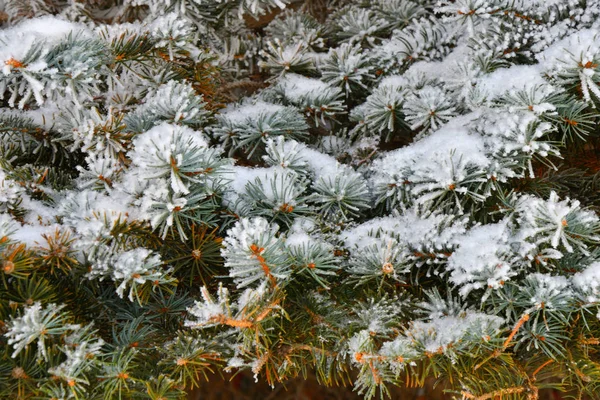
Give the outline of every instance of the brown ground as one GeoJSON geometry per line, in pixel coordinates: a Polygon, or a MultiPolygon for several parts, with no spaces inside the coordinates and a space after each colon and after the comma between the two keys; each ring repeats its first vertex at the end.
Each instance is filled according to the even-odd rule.
{"type": "MultiPolygon", "coordinates": [[[[294,379],[286,383],[286,387],[277,384],[273,390],[264,382],[255,383],[253,377],[249,374],[239,374],[235,377],[227,376],[223,379],[217,376],[212,376],[210,381],[205,383],[198,389],[189,394],[188,400],[360,400],[364,398],[352,391],[352,387],[321,387],[314,378],[310,377],[306,380],[299,378],[294,379]]],[[[390,388],[391,400],[449,400],[453,397],[444,394],[441,388],[434,389],[430,387],[413,389],[390,388]]],[[[564,398],[557,392],[546,391],[540,393],[539,400],[561,400],[564,398]]]]}

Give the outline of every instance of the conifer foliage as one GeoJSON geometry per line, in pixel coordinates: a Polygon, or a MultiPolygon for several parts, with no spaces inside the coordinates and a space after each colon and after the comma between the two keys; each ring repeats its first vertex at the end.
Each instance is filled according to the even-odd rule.
{"type": "Polygon", "coordinates": [[[311,373],[324,385],[350,384],[366,398],[387,394],[392,386],[420,386],[433,377],[456,399],[537,399],[546,388],[581,396],[600,394],[600,187],[594,155],[600,130],[600,0],[118,0],[96,1],[9,0],[0,5],[0,383],[0,398],[91,399],[177,399],[205,382],[206,373],[248,371],[271,385],[311,373]]]}

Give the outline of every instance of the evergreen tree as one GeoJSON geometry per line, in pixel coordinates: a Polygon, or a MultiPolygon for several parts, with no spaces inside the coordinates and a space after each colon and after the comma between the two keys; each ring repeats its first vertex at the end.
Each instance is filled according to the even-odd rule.
{"type": "Polygon", "coordinates": [[[365,398],[388,394],[393,386],[420,386],[433,377],[456,399],[537,399],[546,388],[596,398],[600,392],[600,189],[597,157],[600,87],[600,2],[596,0],[179,0],[7,0],[0,7],[0,397],[22,399],[178,399],[203,383],[206,373],[247,371],[270,385],[313,373],[322,385],[351,384],[365,398]]]}

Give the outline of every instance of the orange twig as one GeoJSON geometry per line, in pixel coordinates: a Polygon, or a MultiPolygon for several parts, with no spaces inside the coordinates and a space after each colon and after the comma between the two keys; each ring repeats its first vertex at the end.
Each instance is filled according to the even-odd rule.
{"type": "Polygon", "coordinates": [[[479,364],[474,367],[474,371],[478,369],[488,361],[493,358],[498,357],[501,353],[507,349],[515,335],[525,322],[529,320],[529,314],[524,314],[517,323],[506,340],[505,340],[501,349],[496,349],[492,354],[492,355],[487,358],[479,364]]]}
{"type": "Polygon", "coordinates": [[[555,360],[549,359],[535,370],[532,374],[532,378],[535,380],[536,375],[545,367],[553,362],[555,360]]]}
{"type": "Polygon", "coordinates": [[[258,261],[262,268],[265,274],[269,279],[272,285],[276,287],[276,278],[271,274],[270,269],[266,262],[265,258],[261,255],[264,251],[266,249],[262,248],[260,248],[255,244],[250,245],[250,249],[253,255],[258,261]]]}
{"type": "Polygon", "coordinates": [[[580,341],[581,344],[586,345],[599,345],[600,343],[600,339],[592,337],[593,338],[584,338],[582,337],[580,341]]]}
{"type": "Polygon", "coordinates": [[[226,315],[221,314],[210,319],[212,320],[212,321],[220,324],[238,328],[249,328],[253,327],[253,323],[251,321],[247,320],[239,320],[232,318],[224,316],[226,315]]]}
{"type": "Polygon", "coordinates": [[[523,324],[529,320],[529,314],[524,314],[517,323],[509,336],[505,341],[503,345],[503,350],[505,350],[509,345],[512,340],[518,331],[523,325],[523,324]]]}
{"type": "Polygon", "coordinates": [[[277,299],[264,309],[255,319],[256,322],[260,322],[265,318],[266,318],[271,311],[277,306],[281,299],[277,299]]]}
{"type": "Polygon", "coordinates": [[[503,396],[511,394],[517,394],[521,393],[525,391],[525,387],[512,387],[510,388],[502,389],[479,396],[476,396],[470,393],[462,391],[463,398],[477,400],[486,400],[499,398],[503,398],[503,396]]]}

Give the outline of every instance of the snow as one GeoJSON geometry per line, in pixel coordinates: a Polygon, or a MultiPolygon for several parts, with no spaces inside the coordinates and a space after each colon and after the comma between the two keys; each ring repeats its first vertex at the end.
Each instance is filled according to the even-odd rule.
{"type": "Polygon", "coordinates": [[[320,176],[333,176],[342,168],[334,157],[322,153],[316,150],[307,147],[299,151],[299,156],[306,162],[317,180],[320,176]]]}
{"type": "Polygon", "coordinates": [[[10,205],[16,203],[20,199],[23,194],[23,188],[18,185],[18,183],[7,177],[4,171],[0,168],[0,212],[4,212],[7,211],[10,205]]]}
{"type": "Polygon", "coordinates": [[[444,81],[451,79],[454,75],[456,65],[468,59],[471,51],[466,43],[460,43],[445,57],[439,61],[417,61],[410,66],[404,74],[408,76],[414,76],[423,75],[435,78],[444,81]]]}
{"type": "Polygon", "coordinates": [[[543,70],[549,72],[562,72],[569,68],[578,68],[580,63],[584,65],[589,61],[593,61],[600,51],[600,45],[598,41],[598,32],[594,29],[583,29],[554,43],[539,55],[538,59],[543,70]]]}
{"type": "Polygon", "coordinates": [[[340,235],[346,247],[352,250],[360,251],[366,247],[390,238],[397,240],[399,247],[407,246],[412,249],[418,249],[423,246],[432,251],[438,251],[455,245],[460,234],[465,232],[464,222],[459,220],[453,222],[451,217],[441,214],[436,214],[425,217],[419,216],[414,208],[401,215],[375,218],[347,230],[340,235]],[[446,227],[440,233],[440,227],[446,227]]]}
{"type": "Polygon", "coordinates": [[[265,280],[287,279],[290,274],[287,263],[287,254],[284,253],[283,240],[276,235],[279,230],[279,225],[269,223],[265,218],[257,217],[253,218],[240,218],[227,233],[227,237],[223,241],[223,246],[221,253],[225,260],[225,267],[229,269],[229,276],[233,278],[239,289],[265,280]]]}
{"type": "Polygon", "coordinates": [[[269,293],[268,282],[264,281],[256,288],[250,288],[246,289],[242,292],[237,300],[236,305],[237,309],[243,312],[245,312],[247,308],[254,306],[252,305],[260,304],[260,301],[264,299],[269,293]]]}
{"type": "Polygon", "coordinates": [[[378,87],[381,88],[387,87],[396,90],[400,90],[404,88],[408,84],[408,80],[404,76],[398,75],[390,75],[392,76],[387,76],[381,80],[378,87]]]}
{"type": "Polygon", "coordinates": [[[305,168],[308,169],[316,181],[319,177],[334,176],[340,171],[344,171],[347,167],[340,164],[334,157],[320,152],[294,140],[284,140],[281,136],[275,140],[269,139],[267,143],[267,153],[270,155],[265,159],[270,162],[277,161],[282,168],[290,168],[301,173],[305,168]]]}
{"type": "MultiPolygon", "coordinates": [[[[235,207],[241,199],[241,195],[246,194],[246,185],[249,183],[254,183],[257,179],[263,182],[267,182],[274,178],[277,175],[281,176],[289,174],[290,170],[278,166],[266,168],[258,168],[239,166],[229,167],[231,177],[231,181],[229,182],[227,191],[224,193],[223,200],[224,205],[231,207],[235,207]]],[[[263,188],[269,190],[268,186],[263,185],[263,188]]]]}
{"type": "MultiPolygon", "coordinates": [[[[121,281],[116,290],[117,294],[122,297],[127,286],[135,282],[137,284],[142,285],[147,281],[151,281],[156,279],[156,275],[161,275],[154,269],[161,264],[160,256],[152,254],[150,250],[142,248],[139,248],[120,253],[114,261],[114,269],[112,273],[112,278],[116,281],[121,281]]],[[[134,291],[129,291],[129,300],[133,302],[133,297],[134,291]]]]}
{"type": "Polygon", "coordinates": [[[467,169],[474,168],[484,171],[490,165],[490,160],[486,155],[485,143],[481,135],[470,131],[465,126],[478,117],[478,113],[473,113],[462,116],[456,117],[436,131],[408,146],[389,152],[382,157],[374,161],[370,169],[373,175],[371,183],[381,193],[386,190],[385,198],[395,196],[393,189],[402,188],[408,183],[415,184],[414,195],[419,202],[424,203],[444,192],[450,187],[456,187],[458,193],[463,193],[464,189],[461,185],[461,181],[466,178],[467,169]]]}
{"type": "MultiPolygon", "coordinates": [[[[515,190],[513,178],[536,178],[537,166],[560,158],[560,121],[585,129],[564,117],[583,99],[587,113],[600,101],[600,21],[596,5],[576,6],[574,1],[518,0],[514,6],[528,12],[517,17],[494,12],[500,2],[460,0],[424,6],[425,2],[377,2],[378,11],[350,4],[339,12],[331,32],[310,27],[310,32],[253,31],[251,39],[243,21],[226,20],[231,37],[221,38],[213,24],[192,24],[183,4],[176,14],[163,14],[165,2],[134,0],[130,5],[150,4],[146,21],[93,28],[49,16],[25,21],[0,32],[0,95],[9,94],[0,116],[28,117],[49,136],[21,135],[18,126],[0,134],[2,156],[12,154],[3,146],[16,146],[17,155],[0,163],[0,251],[21,242],[34,252],[47,244],[43,236],[68,231],[73,239],[74,256],[88,271],[85,277],[112,289],[114,301],[137,299],[141,285],[176,283],[172,268],[165,265],[170,245],[197,246],[196,238],[186,237],[192,225],[215,224],[228,280],[200,289],[184,323],[187,328],[215,327],[226,318],[247,318],[246,313],[280,308],[295,317],[294,302],[280,300],[300,282],[328,274],[328,280],[307,285],[306,298],[315,302],[314,329],[343,334],[314,337],[341,357],[352,353],[357,367],[364,352],[378,368],[387,362],[399,375],[406,363],[439,353],[452,360],[472,343],[503,343],[517,315],[532,314],[532,323],[518,330],[516,340],[527,341],[534,330],[600,304],[600,218],[595,210],[586,208],[588,198],[573,200],[541,187],[542,196],[515,190]],[[178,69],[211,61],[203,46],[243,53],[245,58],[266,68],[257,75],[273,85],[236,102],[228,100],[245,91],[217,80],[214,97],[199,95],[199,84],[178,69]],[[146,59],[114,62],[114,54],[85,63],[86,48],[64,49],[64,74],[55,80],[44,59],[71,31],[108,51],[113,39],[149,35],[155,45],[156,66],[146,59]],[[141,239],[115,235],[115,223],[139,223],[165,241],[143,248],[141,239]],[[376,278],[380,291],[348,285],[358,294],[347,304],[337,304],[330,289],[342,290],[356,278],[376,278]],[[36,175],[46,165],[61,168],[76,164],[75,177],[65,184],[45,181],[36,175]],[[347,208],[357,212],[339,219],[336,214],[353,192],[358,199],[347,208]],[[438,286],[443,295],[423,302],[424,292],[438,286]],[[406,27],[389,32],[403,21],[387,21],[407,11],[406,27]],[[320,212],[323,203],[337,203],[336,212],[320,212]],[[307,47],[318,31],[319,53],[307,47]],[[550,19],[541,25],[527,19],[526,14],[550,19]],[[406,300],[386,303],[389,290],[406,300]],[[389,278],[416,289],[391,288],[389,278]],[[518,58],[506,44],[524,46],[518,58]],[[39,46],[41,52],[30,62],[25,58],[39,46]],[[21,178],[35,168],[35,179],[21,178]],[[551,4],[564,11],[546,13],[551,4]],[[419,287],[421,276],[427,277],[427,287],[419,287]],[[501,310],[508,320],[489,314],[501,310]],[[311,60],[323,70],[315,72],[311,60]],[[19,148],[31,152],[20,157],[19,148]]],[[[74,332],[83,328],[65,323],[60,306],[35,304],[22,307],[5,326],[13,357],[36,343],[40,358],[46,358],[44,339],[51,323],[65,345],[63,363],[48,371],[64,379],[84,364],[85,354],[99,352],[103,341],[83,342],[74,332]]],[[[242,338],[225,331],[222,357],[230,367],[252,367],[258,374],[267,358],[254,357],[253,340],[265,334],[262,328],[242,338]]],[[[219,60],[220,79],[253,79],[256,73],[225,56],[219,60]]],[[[260,13],[263,5],[253,0],[240,5],[260,13]]],[[[276,339],[277,323],[266,326],[276,339]]],[[[304,17],[297,9],[288,15],[304,17]]]]}
{"type": "Polygon", "coordinates": [[[133,142],[134,150],[129,153],[132,163],[140,169],[140,175],[145,178],[155,178],[169,175],[171,187],[176,193],[189,194],[189,186],[177,171],[190,165],[186,164],[195,161],[201,156],[202,151],[208,147],[208,143],[202,134],[184,126],[176,126],[164,123],[140,135],[136,136],[133,142]]]}
{"type": "Polygon", "coordinates": [[[477,88],[481,90],[489,99],[495,99],[508,92],[516,90],[529,90],[533,89],[537,86],[544,86],[548,84],[542,75],[542,66],[538,64],[533,65],[515,65],[508,68],[501,68],[494,71],[492,73],[481,76],[476,82],[477,88]]]}
{"type": "Polygon", "coordinates": [[[600,302],[600,262],[594,262],[588,266],[582,271],[575,274],[571,280],[574,288],[578,290],[584,297],[587,302],[592,303],[600,302]]]}
{"type": "MultiPolygon", "coordinates": [[[[53,16],[46,16],[34,19],[27,19],[10,29],[0,31],[0,63],[3,67],[3,73],[8,76],[11,71],[11,59],[21,62],[33,48],[43,43],[48,44],[56,44],[62,39],[70,33],[74,33],[87,36],[91,34],[84,25],[69,22],[53,16]]],[[[42,61],[35,64],[25,66],[25,70],[32,71],[39,71],[45,68],[45,64],[42,61]]]]}
{"type": "Polygon", "coordinates": [[[46,340],[49,335],[48,329],[52,329],[52,334],[58,334],[79,329],[81,325],[64,323],[61,311],[66,305],[46,304],[44,308],[40,302],[35,302],[33,305],[25,307],[21,316],[12,319],[8,325],[8,329],[5,335],[8,339],[8,345],[10,345],[15,349],[10,357],[14,358],[23,350],[35,341],[37,345],[37,353],[40,359],[48,360],[48,356],[46,346],[46,340]]]}
{"type": "Polygon", "coordinates": [[[43,226],[24,225],[17,230],[14,234],[10,235],[10,238],[15,241],[26,244],[30,248],[43,247],[47,247],[47,241],[44,236],[52,237],[57,232],[61,230],[62,226],[58,224],[53,224],[51,225],[43,226]]]}
{"type": "Polygon", "coordinates": [[[480,136],[469,131],[465,126],[478,117],[479,113],[472,113],[455,118],[430,135],[410,145],[388,153],[383,157],[373,163],[372,171],[379,173],[384,172],[392,173],[401,170],[404,166],[408,167],[422,163],[429,163],[441,156],[448,156],[453,150],[456,160],[461,157],[481,167],[488,166],[489,160],[485,153],[484,142],[480,136]]]}
{"type": "Polygon", "coordinates": [[[5,213],[0,213],[0,239],[4,238],[8,238],[15,234],[20,227],[20,226],[9,214],[5,213]]]}
{"type": "Polygon", "coordinates": [[[598,31],[591,29],[583,29],[553,44],[537,56],[539,60],[544,72],[551,76],[564,81],[564,83],[571,82],[575,79],[581,83],[581,89],[584,99],[588,102],[592,100],[592,93],[596,99],[600,98],[600,90],[597,86],[598,77],[593,77],[599,72],[598,67],[598,59],[600,59],[600,46],[598,38],[598,31]]]}
{"type": "Polygon", "coordinates": [[[227,309],[229,305],[229,291],[220,283],[217,290],[217,298],[216,300],[211,296],[207,287],[203,286],[200,290],[202,298],[202,302],[198,301],[194,302],[194,306],[188,308],[188,313],[195,318],[194,319],[186,320],[184,325],[192,328],[212,323],[214,318],[220,316],[225,316],[229,314],[227,309]]]}
{"type": "Polygon", "coordinates": [[[235,124],[243,124],[248,119],[254,119],[262,113],[275,113],[284,109],[284,106],[265,102],[263,101],[256,101],[255,103],[251,103],[240,105],[230,105],[221,112],[220,116],[235,124]]]}
{"type": "Polygon", "coordinates": [[[329,86],[324,82],[318,79],[305,77],[297,74],[289,73],[284,76],[283,78],[278,81],[278,86],[284,91],[286,98],[295,103],[300,103],[303,98],[311,94],[317,94],[321,91],[328,89],[329,86]]]}
{"type": "Polygon", "coordinates": [[[490,224],[473,228],[460,238],[456,239],[458,247],[448,259],[447,269],[450,273],[449,280],[455,285],[461,287],[460,292],[464,297],[473,290],[485,288],[497,289],[501,287],[519,272],[512,269],[510,263],[503,257],[510,252],[509,238],[506,221],[495,224],[490,224]]]}
{"type": "Polygon", "coordinates": [[[461,315],[436,318],[429,322],[415,321],[409,329],[407,333],[408,337],[417,342],[419,347],[422,347],[424,351],[433,354],[440,354],[452,351],[451,347],[460,347],[459,343],[466,335],[479,336],[474,339],[484,339],[488,336],[497,336],[504,323],[503,319],[499,317],[471,311],[467,311],[461,315]]]}
{"type": "Polygon", "coordinates": [[[50,104],[45,104],[44,106],[37,109],[29,110],[25,111],[24,115],[32,119],[35,124],[38,125],[44,129],[50,130],[54,126],[57,124],[59,115],[59,109],[56,105],[50,104]]]}
{"type": "Polygon", "coordinates": [[[587,255],[587,245],[580,239],[584,235],[589,241],[596,242],[600,239],[597,235],[586,235],[585,230],[598,225],[600,220],[595,212],[580,208],[580,201],[567,199],[561,200],[553,190],[547,200],[536,198],[526,198],[519,204],[518,209],[523,213],[523,222],[527,223],[532,231],[536,234],[538,243],[549,243],[554,249],[563,248],[569,253],[574,252],[575,248],[587,255]],[[571,231],[570,225],[577,225],[582,231],[577,233],[571,231]]]}
{"type": "Polygon", "coordinates": [[[421,127],[429,128],[437,130],[439,126],[449,121],[455,115],[456,110],[442,89],[430,86],[427,86],[410,94],[407,98],[403,106],[403,112],[405,113],[407,122],[411,123],[410,128],[414,130],[421,127]]]}
{"type": "Polygon", "coordinates": [[[130,153],[133,161],[142,166],[149,166],[152,162],[144,158],[148,157],[169,158],[175,146],[173,142],[177,140],[183,140],[191,146],[202,147],[208,147],[208,143],[202,134],[186,127],[172,125],[167,123],[163,123],[136,137],[134,140],[134,152],[130,153]]]}
{"type": "Polygon", "coordinates": [[[286,236],[285,244],[289,247],[301,247],[313,244],[316,242],[315,238],[311,237],[308,232],[314,231],[317,227],[315,221],[308,218],[301,218],[303,217],[295,219],[286,236]]]}
{"type": "Polygon", "coordinates": [[[207,112],[203,109],[204,104],[201,96],[198,96],[193,88],[190,84],[183,84],[172,80],[161,86],[154,92],[149,93],[143,104],[136,109],[136,113],[139,118],[150,117],[154,116],[160,118],[172,118],[172,123],[179,123],[196,122],[202,119],[207,112]]]}
{"type": "MultiPolygon", "coordinates": [[[[338,163],[336,159],[293,140],[285,140],[276,137],[276,141],[269,139],[267,149],[269,156],[265,157],[267,161],[282,163],[271,167],[259,168],[236,166],[231,168],[232,179],[229,185],[229,191],[224,195],[225,204],[232,205],[239,199],[239,195],[246,192],[246,184],[255,183],[258,178],[261,182],[261,187],[268,198],[274,198],[273,188],[266,182],[272,182],[278,185],[276,177],[290,177],[302,172],[306,168],[311,174],[315,181],[322,177],[334,176],[347,171],[348,167],[338,163]]],[[[300,182],[297,178],[288,181],[300,182]]],[[[277,191],[282,194],[282,189],[277,191]]]]}
{"type": "Polygon", "coordinates": [[[122,199],[119,193],[108,195],[89,190],[76,191],[64,192],[60,198],[61,202],[60,206],[56,209],[56,215],[62,216],[65,220],[65,224],[72,224],[76,226],[80,223],[85,224],[83,220],[98,220],[99,214],[103,214],[115,216],[122,216],[131,215],[132,217],[136,215],[135,210],[130,208],[127,202],[122,199]]]}
{"type": "Polygon", "coordinates": [[[567,277],[558,275],[552,276],[548,274],[536,273],[532,273],[526,277],[528,282],[533,288],[531,297],[529,300],[535,310],[543,309],[551,311],[567,306],[572,297],[572,293],[570,287],[570,283],[567,277]]]}
{"type": "Polygon", "coordinates": [[[263,179],[273,175],[277,171],[284,173],[285,169],[278,167],[262,168],[258,168],[239,166],[233,166],[231,169],[233,177],[229,185],[229,187],[234,194],[244,193],[246,184],[254,181],[258,178],[263,179]]]}
{"type": "Polygon", "coordinates": [[[105,344],[104,340],[99,338],[94,337],[93,333],[89,332],[94,325],[90,324],[84,328],[74,329],[74,332],[64,338],[66,345],[62,350],[65,354],[66,358],[62,363],[55,367],[48,369],[48,372],[54,376],[59,377],[67,381],[79,381],[85,384],[85,380],[80,377],[81,370],[90,359],[101,355],[101,351],[105,344]]]}

